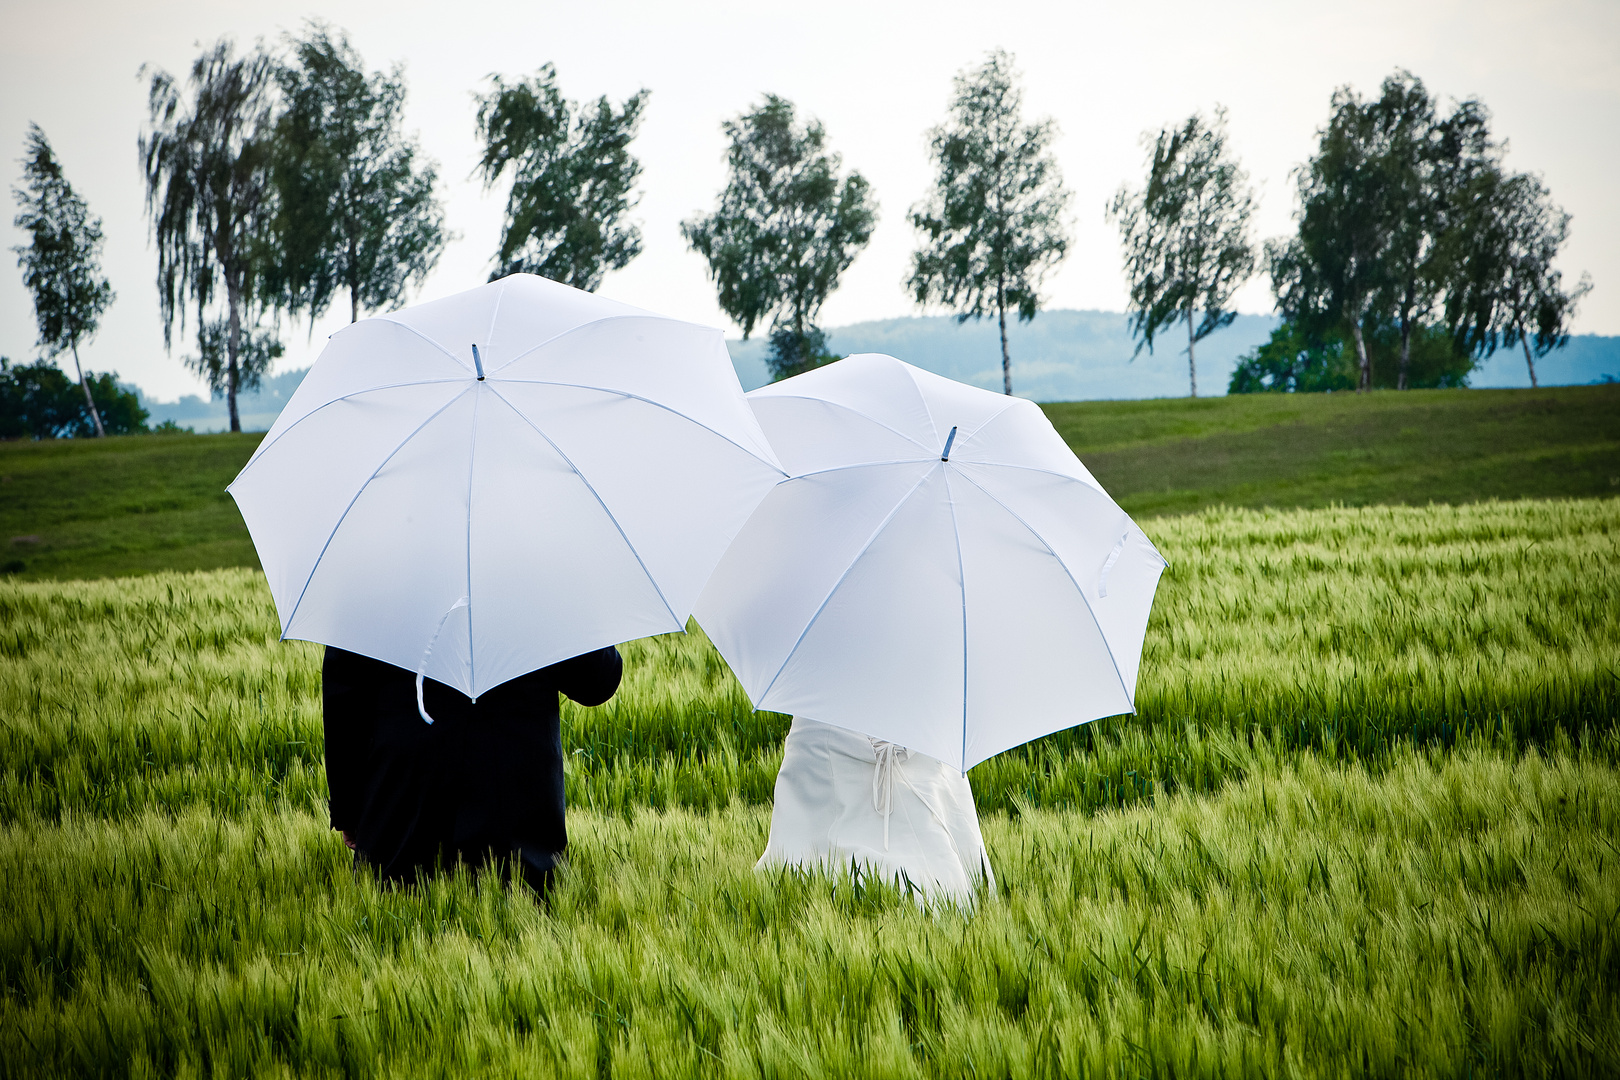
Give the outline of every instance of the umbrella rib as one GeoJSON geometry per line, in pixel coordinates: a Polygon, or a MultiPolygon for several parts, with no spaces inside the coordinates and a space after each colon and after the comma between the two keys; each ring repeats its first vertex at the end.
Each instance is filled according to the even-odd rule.
{"type": "Polygon", "coordinates": [[[833,597],[856,566],[886,529],[901,509],[929,477],[931,470],[925,472],[911,488],[899,499],[838,577],[798,637],[785,655],[781,664],[769,683],[759,696],[759,702],[763,704],[774,686],[833,597]]]}
{"type": "Polygon", "coordinates": [[[463,377],[441,379],[417,380],[365,388],[330,399],[292,422],[289,426],[276,436],[275,440],[262,444],[255,453],[249,465],[264,455],[267,451],[301,424],[333,404],[349,400],[366,394],[407,387],[463,382],[463,377]]]}
{"type": "Polygon", "coordinates": [[[950,472],[946,469],[944,476],[958,558],[959,581],[961,590],[963,648],[962,735],[959,767],[965,777],[966,769],[966,738],[968,723],[969,640],[968,636],[965,575],[959,523],[950,482],[950,472]]]}
{"type": "Polygon", "coordinates": [[[1069,567],[1040,532],[1014,510],[967,474],[963,473],[963,477],[1016,520],[1044,547],[1061,568],[1074,586],[1094,624],[1108,654],[1120,686],[1134,710],[1134,690],[1126,685],[1109,641],[1082,586],[1078,583],[1069,567]]]}
{"type": "MultiPolygon", "coordinates": [[[[502,379],[502,383],[553,386],[579,389],[634,400],[665,411],[712,434],[765,464],[770,464],[749,448],[710,426],[663,403],[632,392],[580,383],[533,379],[502,379]]],[[[776,466],[772,466],[785,477],[790,474],[776,466]]]]}
{"type": "Polygon", "coordinates": [[[803,400],[842,409],[866,420],[920,447],[931,454],[935,452],[934,448],[865,412],[842,403],[831,401],[827,399],[806,394],[770,394],[760,400],[803,400]]]}
{"type": "Polygon", "coordinates": [[[517,416],[541,437],[578,477],[614,525],[625,544],[675,622],[684,625],[684,621],[677,615],[658,582],[649,571],[639,552],[630,541],[622,525],[592,484],[562,448],[511,402],[494,386],[490,384],[490,390],[517,416]]]}
{"type": "Polygon", "coordinates": [[[285,621],[285,626],[291,626],[313,579],[332,541],[352,508],[369,485],[389,462],[425,427],[470,391],[470,387],[437,409],[401,440],[382,460],[364,482],[359,485],[354,495],[334,525],[307,576],[299,597],[285,621]]]}

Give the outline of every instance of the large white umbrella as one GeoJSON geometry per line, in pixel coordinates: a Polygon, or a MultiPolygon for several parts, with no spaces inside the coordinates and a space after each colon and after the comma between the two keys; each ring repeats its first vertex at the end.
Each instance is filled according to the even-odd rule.
{"type": "Polygon", "coordinates": [[[759,708],[801,715],[902,745],[966,770],[997,752],[1098,717],[1132,711],[1139,661],[1154,592],[1165,562],[1144,534],[1101,488],[1034,403],[967,386],[879,354],[857,355],[753,392],[748,397],[790,476],[767,496],[720,563],[693,612],[759,708]]]}
{"type": "Polygon", "coordinates": [[[358,322],[336,333],[230,489],[253,537],[287,638],[313,640],[372,656],[452,686],[473,697],[525,672],[608,644],[683,629],[693,601],[737,530],[783,474],[740,389],[720,331],[666,318],[531,275],[517,275],[443,299],[358,322]]]}

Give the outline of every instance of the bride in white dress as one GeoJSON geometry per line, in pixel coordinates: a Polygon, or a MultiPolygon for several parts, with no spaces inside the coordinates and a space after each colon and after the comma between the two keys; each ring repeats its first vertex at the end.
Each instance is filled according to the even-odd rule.
{"type": "Polygon", "coordinates": [[[969,781],[962,773],[938,760],[883,741],[802,716],[795,716],[785,743],[783,764],[775,785],[775,803],[767,847],[757,866],[762,869],[785,865],[822,866],[835,870],[856,863],[861,869],[914,887],[920,900],[942,900],[970,907],[979,880],[994,892],[994,878],[984,846],[969,781]]]}

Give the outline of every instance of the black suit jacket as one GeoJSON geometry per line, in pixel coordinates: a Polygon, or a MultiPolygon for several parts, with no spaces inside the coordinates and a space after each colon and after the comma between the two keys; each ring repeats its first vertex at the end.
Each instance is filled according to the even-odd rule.
{"type": "Polygon", "coordinates": [[[489,690],[476,701],[432,679],[424,684],[424,702],[434,724],[424,723],[417,710],[414,672],[329,646],[323,663],[323,703],[331,826],[346,831],[363,855],[387,878],[410,882],[423,870],[460,858],[476,865],[491,851],[502,858],[516,852],[540,870],[549,869],[551,856],[567,847],[562,752],[558,692],[586,705],[602,704],[616,691],[622,672],[622,659],[612,646],[537,670],[489,690]]]}

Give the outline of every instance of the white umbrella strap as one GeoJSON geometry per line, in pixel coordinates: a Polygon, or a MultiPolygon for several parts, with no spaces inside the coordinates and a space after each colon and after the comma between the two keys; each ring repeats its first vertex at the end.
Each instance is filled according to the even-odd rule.
{"type": "Polygon", "coordinates": [[[435,643],[449,617],[459,608],[470,606],[470,598],[464,594],[441,616],[434,633],[430,638],[426,647],[415,678],[416,701],[421,719],[431,725],[434,721],[425,708],[424,693],[425,672],[435,643]]]}
{"type": "Polygon", "coordinates": [[[1129,536],[1128,530],[1121,537],[1114,545],[1101,570],[1098,583],[1098,594],[1100,598],[1107,596],[1107,578],[1122,553],[1129,536]]]}
{"type": "Polygon", "coordinates": [[[892,809],[894,777],[898,762],[910,756],[909,749],[894,743],[869,737],[875,756],[875,766],[872,791],[874,809],[883,815],[884,827],[884,851],[889,850],[889,820],[892,809]]]}

